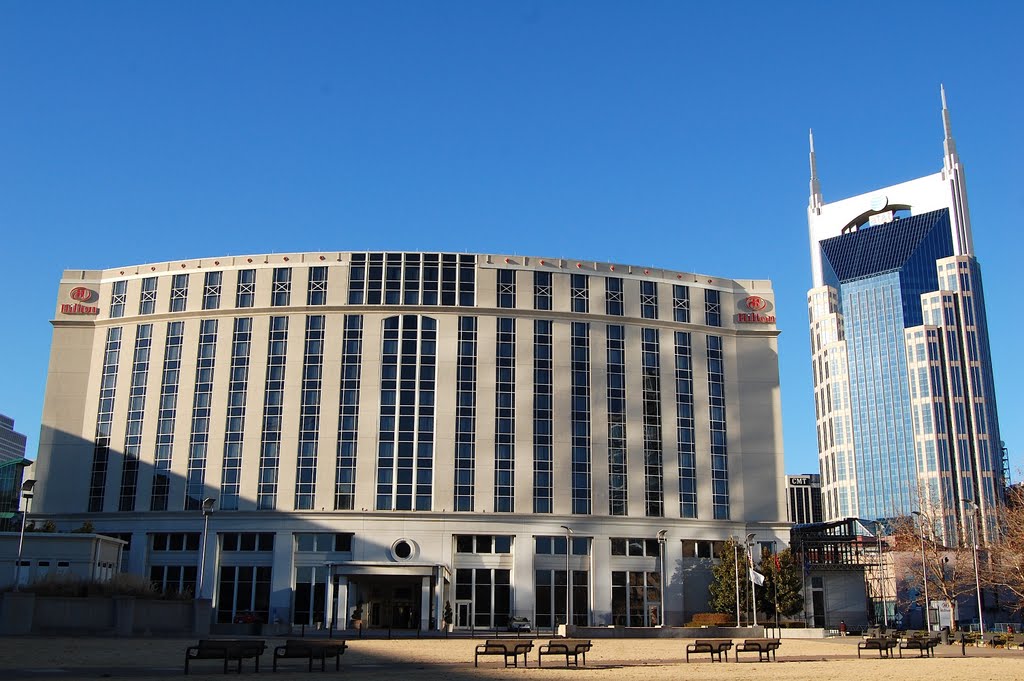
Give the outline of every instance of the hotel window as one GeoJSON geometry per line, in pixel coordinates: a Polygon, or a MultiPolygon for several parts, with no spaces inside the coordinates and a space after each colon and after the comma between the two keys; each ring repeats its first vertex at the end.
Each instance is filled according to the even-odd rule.
{"type": "Polygon", "coordinates": [[[550,272],[542,272],[538,271],[534,273],[534,308],[537,310],[552,310],[552,276],[550,272]]]}
{"type": "Polygon", "coordinates": [[[534,372],[533,419],[534,427],[533,444],[534,452],[533,471],[533,509],[535,513],[552,513],[553,487],[553,402],[552,324],[551,320],[534,320],[534,372]]]}
{"type": "Polygon", "coordinates": [[[152,550],[155,552],[195,552],[200,550],[201,540],[201,534],[197,532],[185,532],[165,533],[152,533],[152,550]]]}
{"type": "Polygon", "coordinates": [[[657,286],[656,282],[646,281],[640,281],[641,297],[641,313],[643,318],[654,319],[658,319],[658,303],[657,286]]]}
{"type": "Polygon", "coordinates": [[[680,518],[697,518],[697,493],[693,383],[691,341],[691,334],[684,332],[675,332],[675,391],[677,418],[676,425],[679,475],[680,518]]]}
{"type": "Polygon", "coordinates": [[[413,315],[387,317],[383,324],[379,433],[378,444],[376,510],[428,510],[432,509],[432,493],[434,458],[434,409],[436,390],[436,347],[437,323],[435,319],[413,315]]]}
{"type": "Polygon", "coordinates": [[[219,309],[220,305],[223,273],[219,271],[205,273],[204,280],[203,303],[203,310],[214,310],[219,309]]]}
{"type": "Polygon", "coordinates": [[[689,287],[684,285],[673,285],[673,311],[674,321],[684,323],[690,323],[690,304],[689,287]]]}
{"type": "Polygon", "coordinates": [[[256,271],[254,269],[238,270],[237,288],[236,291],[236,308],[246,308],[253,307],[254,302],[256,271]]]}
{"type": "Polygon", "coordinates": [[[639,627],[660,625],[661,579],[660,574],[655,571],[612,571],[612,621],[614,625],[639,627]]]}
{"type": "Polygon", "coordinates": [[[138,325],[133,356],[133,361],[123,453],[123,462],[120,497],[118,511],[134,511],[137,488],[140,452],[142,444],[142,426],[145,413],[146,389],[148,377],[152,336],[152,324],[138,325]]]}
{"type": "Polygon", "coordinates": [[[613,538],[610,540],[611,544],[611,556],[617,556],[644,557],[659,557],[659,544],[656,539],[634,538],[613,538]]]}
{"type": "Polygon", "coordinates": [[[256,505],[258,509],[275,509],[280,459],[281,433],[281,423],[283,410],[288,332],[288,317],[276,316],[270,318],[270,327],[267,350],[267,363],[264,394],[264,406],[262,423],[256,505]]]}
{"type": "Polygon", "coordinates": [[[643,419],[644,462],[645,478],[645,515],[649,517],[660,517],[664,516],[663,503],[663,472],[662,429],[660,375],[660,350],[659,333],[657,329],[645,328],[642,331],[643,419]]]}
{"type": "Polygon", "coordinates": [[[235,621],[237,615],[244,612],[259,623],[268,623],[272,572],[272,566],[221,566],[218,591],[217,618],[218,624],[229,624],[235,621]]]}
{"type": "Polygon", "coordinates": [[[221,534],[222,552],[260,552],[271,553],[274,549],[275,534],[271,532],[243,532],[237,533],[233,532],[221,534]]]}
{"type": "Polygon", "coordinates": [[[318,566],[295,566],[295,584],[293,600],[293,613],[292,624],[307,626],[311,627],[325,623],[330,614],[325,615],[326,587],[332,567],[320,565],[318,566]]]}
{"type": "Polygon", "coordinates": [[[385,255],[384,280],[384,304],[389,305],[398,305],[402,303],[402,280],[403,276],[402,253],[390,253],[385,255]]]}
{"type": "Polygon", "coordinates": [[[402,304],[407,305],[418,305],[420,300],[421,273],[420,254],[414,253],[404,255],[404,278],[402,286],[402,304]]]}
{"type": "Polygon", "coordinates": [[[589,313],[589,285],[588,276],[580,274],[571,274],[571,308],[573,312],[589,313]]]}
{"type": "Polygon", "coordinates": [[[623,280],[617,277],[608,277],[605,279],[606,285],[606,314],[610,316],[624,316],[623,280]]]}
{"type": "Polygon", "coordinates": [[[363,320],[362,315],[345,315],[342,343],[338,438],[336,457],[335,510],[350,510],[354,509],[356,464],[361,368],[363,320]]]}
{"type": "Polygon", "coordinates": [[[149,581],[160,594],[171,594],[194,595],[196,590],[197,569],[196,565],[153,565],[150,569],[149,581]]]}
{"type": "Polygon", "coordinates": [[[209,427],[212,413],[211,406],[213,391],[216,342],[218,323],[216,319],[201,320],[198,346],[191,428],[186,475],[186,485],[185,510],[200,510],[204,494],[205,471],[209,436],[209,427]]]}
{"type": "Polygon", "coordinates": [[[512,535],[455,535],[455,553],[472,554],[512,554],[512,535]]]}
{"type": "Polygon", "coordinates": [[[349,305],[377,305],[384,304],[470,306],[475,305],[475,256],[465,255],[428,253],[353,253],[349,273],[349,305]]]}
{"type": "Polygon", "coordinates": [[[126,300],[126,295],[127,281],[122,280],[113,282],[110,309],[110,318],[116,318],[123,317],[126,300]]]}
{"type": "Polygon", "coordinates": [[[281,267],[273,269],[273,279],[271,305],[277,307],[288,306],[290,303],[291,281],[291,268],[285,267],[281,267]]]}
{"type": "Polygon", "coordinates": [[[514,308],[516,304],[516,272],[513,270],[497,270],[497,306],[500,308],[514,308]]]}
{"type": "Polygon", "coordinates": [[[514,512],[514,475],[516,422],[515,399],[515,366],[516,320],[512,318],[497,318],[495,373],[495,421],[494,496],[493,500],[495,512],[514,512]]]}
{"type": "Polygon", "coordinates": [[[459,305],[472,307],[475,303],[475,261],[474,256],[467,254],[459,255],[459,305]]]}
{"type": "Polygon", "coordinates": [[[709,289],[705,289],[705,313],[706,325],[720,327],[721,325],[721,316],[720,291],[709,289]]]}
{"type": "Polygon", "coordinates": [[[590,356],[589,323],[571,323],[571,468],[572,514],[591,514],[591,436],[590,391],[590,356]]]}
{"type": "Polygon", "coordinates": [[[295,553],[309,553],[350,552],[353,534],[349,533],[294,533],[295,553]]]}
{"type": "Polygon", "coordinates": [[[189,274],[177,274],[172,276],[172,283],[170,299],[170,312],[180,312],[186,310],[189,274]]]}
{"type": "Polygon", "coordinates": [[[144,315],[153,314],[155,309],[157,290],[157,277],[148,277],[142,280],[142,286],[139,309],[139,314],[144,315]]]}
{"type": "Polygon", "coordinates": [[[510,569],[500,569],[478,568],[475,569],[460,568],[455,571],[455,600],[460,601],[472,601],[473,626],[481,628],[507,627],[511,606],[510,569]]]}
{"type": "MultiPolygon", "coordinates": [[[[566,595],[567,586],[566,573],[564,569],[539,569],[535,571],[535,592],[536,616],[535,625],[539,628],[553,627],[556,623],[565,621],[567,600],[566,595]]],[[[585,570],[572,570],[572,593],[573,625],[586,626],[589,622],[589,573],[585,570]]]]}
{"type": "Polygon", "coordinates": [[[626,392],[626,380],[624,327],[620,325],[608,325],[607,330],[607,396],[608,420],[609,514],[615,516],[626,516],[628,511],[628,490],[626,392]]]}
{"type": "Polygon", "coordinates": [[[325,315],[309,315],[306,320],[305,352],[304,353],[298,441],[298,450],[296,460],[296,480],[294,505],[296,510],[313,510],[316,484],[316,475],[320,421],[320,411],[323,365],[323,351],[325,327],[325,315]]]}
{"type": "Polygon", "coordinates": [[[154,471],[150,506],[150,510],[159,511],[167,510],[169,497],[171,456],[173,447],[184,329],[184,322],[174,321],[168,324],[165,345],[154,457],[154,471]]]}
{"type": "Polygon", "coordinates": [[[477,380],[477,354],[478,350],[477,317],[460,317],[457,355],[455,434],[454,511],[474,511],[475,483],[476,400],[477,380]]]}
{"type": "Polygon", "coordinates": [[[240,491],[240,480],[242,469],[242,451],[244,436],[249,370],[252,335],[252,318],[236,318],[234,322],[227,411],[226,416],[220,501],[220,508],[224,510],[237,510],[240,491]]]}
{"type": "Polygon", "coordinates": [[[122,330],[119,326],[107,329],[103,363],[101,374],[100,391],[94,443],[93,460],[90,481],[88,507],[89,512],[103,512],[105,486],[108,467],[111,439],[111,424],[113,419],[114,401],[116,391],[117,371],[120,352],[122,330]]]}
{"type": "Polygon", "coordinates": [[[727,444],[727,435],[724,360],[721,336],[707,336],[708,393],[709,397],[709,424],[711,443],[712,477],[712,500],[714,520],[729,519],[729,498],[727,444]]]}

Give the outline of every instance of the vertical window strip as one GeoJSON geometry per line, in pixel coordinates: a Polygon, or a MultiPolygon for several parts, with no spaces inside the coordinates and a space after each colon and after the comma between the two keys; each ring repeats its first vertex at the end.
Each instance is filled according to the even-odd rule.
{"type": "Polygon", "coordinates": [[[186,479],[185,510],[200,510],[203,497],[213,389],[217,330],[217,320],[211,319],[201,321],[198,346],[195,384],[186,479]]]}
{"type": "Polygon", "coordinates": [[[475,305],[475,257],[467,254],[413,253],[353,253],[349,274],[349,305],[389,305],[464,306],[471,307],[475,305]]]}
{"type": "Polygon", "coordinates": [[[152,324],[138,325],[133,357],[133,361],[123,454],[123,465],[118,511],[134,511],[138,480],[139,458],[142,441],[142,427],[145,411],[146,389],[149,367],[152,336],[152,324]]]}
{"type": "Polygon", "coordinates": [[[281,425],[283,405],[288,334],[288,318],[284,316],[275,316],[270,318],[270,330],[268,340],[267,360],[258,480],[257,487],[257,508],[271,510],[276,508],[276,500],[280,459],[281,425]]]}
{"type": "Polygon", "coordinates": [[[169,498],[171,457],[173,449],[174,432],[179,386],[184,327],[184,322],[177,321],[168,323],[165,345],[155,447],[154,458],[154,470],[150,506],[151,511],[167,511],[169,498]]]}
{"type": "Polygon", "coordinates": [[[461,254],[459,257],[459,306],[471,307],[475,305],[475,256],[468,254],[461,254]]]}
{"type": "Polygon", "coordinates": [[[533,459],[533,505],[535,513],[553,513],[553,356],[552,322],[548,320],[534,320],[534,387],[533,406],[534,412],[533,459]]]}
{"type": "Polygon", "coordinates": [[[312,306],[319,306],[326,305],[327,300],[328,270],[326,266],[309,267],[309,277],[307,291],[307,305],[312,306]]]}
{"type": "Polygon", "coordinates": [[[111,440],[111,428],[117,379],[117,370],[120,352],[122,329],[118,327],[108,328],[105,344],[95,436],[92,467],[90,480],[88,512],[103,512],[106,480],[111,440]]]}
{"type": "Polygon", "coordinates": [[[727,453],[727,429],[726,414],[724,361],[721,336],[707,336],[708,366],[709,420],[711,444],[712,500],[714,519],[730,519],[727,453]]]}
{"type": "Polygon", "coordinates": [[[220,308],[223,272],[219,271],[205,272],[204,278],[203,301],[203,310],[215,310],[220,308]]]}
{"type": "Polygon", "coordinates": [[[513,270],[504,270],[500,269],[496,270],[497,276],[497,307],[502,308],[515,308],[516,304],[516,272],[513,270]]]}
{"type": "Polygon", "coordinates": [[[706,325],[720,327],[721,323],[720,291],[707,289],[705,291],[705,309],[706,325]]]}
{"type": "Polygon", "coordinates": [[[338,441],[336,457],[335,510],[353,510],[355,502],[355,480],[358,428],[359,397],[361,373],[363,318],[362,315],[345,315],[342,345],[338,435],[338,441]]]}
{"type": "Polygon", "coordinates": [[[550,272],[534,271],[534,309],[539,310],[552,310],[552,276],[550,272]]]}
{"type": "Polygon", "coordinates": [[[252,335],[252,317],[234,319],[232,346],[232,352],[225,431],[220,499],[220,509],[225,510],[239,510],[240,480],[242,468],[242,454],[244,435],[252,335]]]}
{"type": "Polygon", "coordinates": [[[323,362],[323,350],[325,326],[325,315],[309,315],[306,320],[306,329],[300,413],[300,427],[298,437],[298,450],[296,462],[295,510],[311,510],[314,505],[319,434],[323,362]]]}
{"type": "Polygon", "coordinates": [[[291,282],[291,267],[279,267],[273,269],[273,277],[271,305],[277,307],[287,306],[290,304],[291,282]]]}
{"type": "Polygon", "coordinates": [[[248,308],[254,306],[256,271],[255,269],[238,270],[238,275],[236,291],[236,308],[248,308]]]}
{"type": "Polygon", "coordinates": [[[516,415],[515,410],[515,335],[516,319],[501,317],[497,319],[496,345],[495,424],[494,501],[494,512],[514,512],[514,475],[516,415]]]}
{"type": "Polygon", "coordinates": [[[589,335],[590,325],[586,323],[571,323],[571,407],[572,487],[572,514],[591,514],[591,465],[590,344],[589,335]]]}
{"type": "Polygon", "coordinates": [[[607,389],[608,431],[609,499],[609,514],[615,516],[625,516],[628,512],[628,490],[626,393],[625,345],[625,331],[622,325],[608,325],[607,330],[607,366],[608,384],[607,389]]]}
{"type": "Polygon", "coordinates": [[[606,285],[606,314],[610,316],[624,316],[623,280],[617,277],[608,277],[605,279],[606,285]]]}
{"type": "Polygon", "coordinates": [[[376,510],[408,510],[429,511],[432,506],[434,411],[436,388],[436,319],[411,315],[384,319],[381,391],[381,411],[378,455],[376,510]]]}
{"type": "Polygon", "coordinates": [[[680,518],[697,518],[697,492],[693,385],[691,334],[686,332],[675,332],[675,384],[677,420],[676,424],[679,474],[680,518]]]}
{"type": "Polygon", "coordinates": [[[673,285],[673,313],[674,321],[682,323],[690,323],[690,300],[689,287],[685,285],[673,285]]]}
{"type": "Polygon", "coordinates": [[[643,318],[654,319],[658,319],[658,303],[657,286],[656,282],[648,281],[640,281],[641,291],[641,313],[643,318]]]}
{"type": "Polygon", "coordinates": [[[660,353],[659,330],[645,327],[642,332],[643,415],[644,433],[645,505],[645,515],[649,517],[660,517],[664,516],[663,501],[663,463],[662,440],[660,372],[660,353]]]}
{"type": "Polygon", "coordinates": [[[579,274],[571,274],[571,308],[573,312],[589,313],[589,279],[587,275],[579,274]]]}
{"type": "Polygon", "coordinates": [[[353,254],[349,270],[349,292],[348,301],[350,305],[359,305],[364,304],[366,297],[366,255],[361,253],[353,254]]]}
{"type": "Polygon", "coordinates": [[[170,312],[180,312],[185,310],[187,303],[188,284],[189,274],[175,274],[172,278],[172,285],[170,299],[170,312]]]}
{"type": "Polygon", "coordinates": [[[475,494],[476,395],[477,381],[477,317],[459,317],[459,328],[457,361],[455,449],[454,492],[454,511],[473,511],[475,494]]]}
{"type": "Polygon", "coordinates": [[[403,276],[404,272],[402,254],[398,253],[389,253],[385,255],[384,280],[384,304],[389,305],[398,305],[402,303],[403,283],[403,276]]]}
{"type": "Polygon", "coordinates": [[[157,277],[148,277],[142,280],[142,286],[139,309],[139,314],[144,315],[153,314],[155,311],[155,307],[157,291],[157,277]]]}
{"type": "Polygon", "coordinates": [[[126,300],[127,281],[122,280],[113,282],[111,294],[110,312],[109,314],[110,318],[119,318],[124,316],[124,312],[126,300]]]}

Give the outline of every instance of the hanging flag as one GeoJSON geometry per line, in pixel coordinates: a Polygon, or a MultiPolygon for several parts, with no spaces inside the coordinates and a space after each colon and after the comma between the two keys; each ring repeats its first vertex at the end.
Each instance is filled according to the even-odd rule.
{"type": "Polygon", "coordinates": [[[774,554],[774,560],[775,568],[777,572],[781,572],[781,563],[778,554],[774,554]]]}
{"type": "Polygon", "coordinates": [[[756,571],[757,570],[750,569],[750,578],[755,584],[759,586],[763,586],[765,581],[764,575],[756,571]]]}

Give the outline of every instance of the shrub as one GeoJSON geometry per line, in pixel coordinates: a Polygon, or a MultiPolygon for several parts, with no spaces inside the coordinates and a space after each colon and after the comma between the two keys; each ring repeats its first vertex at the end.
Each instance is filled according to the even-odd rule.
{"type": "Polygon", "coordinates": [[[30,592],[43,597],[81,597],[98,596],[102,597],[131,596],[142,599],[171,600],[190,600],[194,597],[191,592],[181,592],[162,593],[147,579],[141,576],[121,573],[114,576],[109,581],[87,580],[67,575],[51,575],[22,587],[22,591],[30,592]]]}
{"type": "Polygon", "coordinates": [[[706,626],[731,626],[735,624],[735,617],[728,613],[696,613],[691,621],[686,625],[695,627],[706,626]]]}

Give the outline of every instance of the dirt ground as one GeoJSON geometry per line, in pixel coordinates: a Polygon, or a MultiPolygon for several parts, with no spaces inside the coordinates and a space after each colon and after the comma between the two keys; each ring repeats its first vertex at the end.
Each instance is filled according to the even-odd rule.
{"type": "MultiPolygon", "coordinates": [[[[756,656],[741,656],[740,662],[710,663],[706,654],[685,662],[686,639],[596,639],[583,669],[568,669],[555,658],[545,657],[543,668],[538,668],[535,652],[530,655],[528,668],[504,668],[500,657],[481,658],[480,667],[473,667],[474,649],[480,639],[440,639],[350,640],[348,652],[341,658],[341,672],[334,672],[334,661],[328,661],[327,672],[307,672],[305,661],[285,660],[275,678],[356,677],[376,681],[397,680],[404,681],[516,679],[577,680],[581,677],[614,681],[678,681],[692,678],[704,681],[785,681],[801,679],[857,681],[956,681],[1007,681],[1024,678],[1024,651],[968,647],[963,657],[960,645],[938,647],[935,658],[919,658],[917,651],[906,651],[904,658],[879,659],[877,651],[864,651],[862,660],[857,657],[856,637],[821,640],[783,640],[777,662],[758,664],[756,656]]],[[[0,679],[76,680],[106,678],[163,679],[182,676],[185,648],[196,641],[182,638],[72,638],[34,637],[0,637],[0,679]]],[[[223,679],[220,662],[202,660],[193,662],[191,679],[223,679]]],[[[267,639],[268,650],[261,659],[260,675],[271,675],[272,648],[282,641],[267,639]]],[[[253,662],[245,661],[242,675],[253,677],[253,662]]]]}

